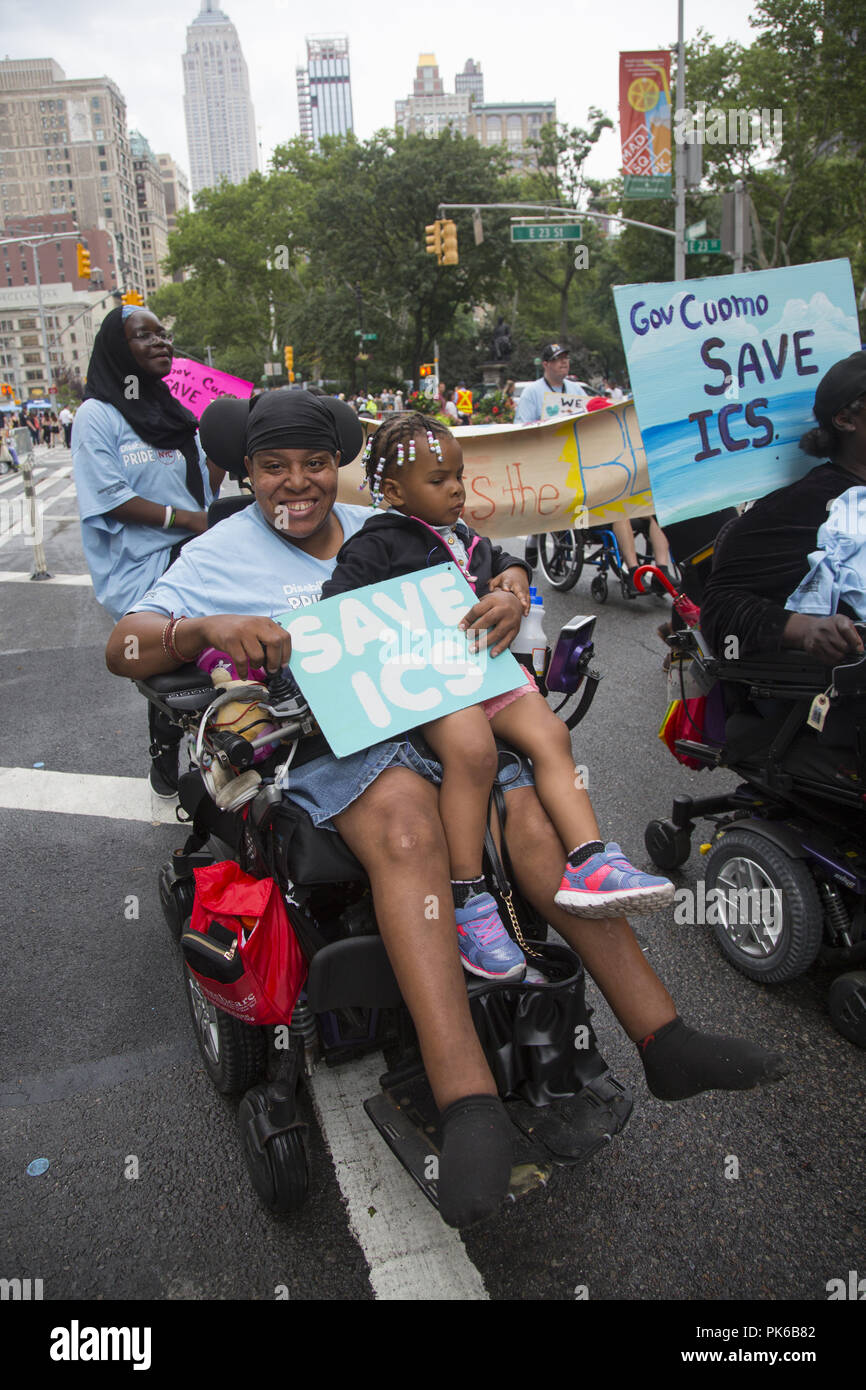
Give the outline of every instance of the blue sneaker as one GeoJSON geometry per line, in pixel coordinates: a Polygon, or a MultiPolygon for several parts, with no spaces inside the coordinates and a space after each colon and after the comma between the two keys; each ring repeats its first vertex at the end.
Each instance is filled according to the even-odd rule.
{"type": "Polygon", "coordinates": [[[618,844],[611,842],[606,845],[604,853],[596,853],[577,868],[567,862],[561,885],[555,897],[556,904],[574,915],[590,918],[602,918],[621,912],[636,913],[653,911],[669,904],[674,896],[674,886],[669,880],[640,872],[629,862],[618,844]]]}
{"type": "Polygon", "coordinates": [[[525,959],[520,949],[507,933],[499,916],[495,901],[489,893],[480,893],[467,900],[466,904],[455,912],[458,930],[458,943],[461,960],[466,970],[485,979],[506,980],[521,978],[525,970],[525,959]]]}

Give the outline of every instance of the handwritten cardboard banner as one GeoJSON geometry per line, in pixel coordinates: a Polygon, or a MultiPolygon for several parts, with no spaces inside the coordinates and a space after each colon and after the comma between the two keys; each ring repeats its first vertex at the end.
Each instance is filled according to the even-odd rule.
{"type": "MultiPolygon", "coordinates": [[[[500,538],[596,525],[619,518],[651,515],[654,510],[646,464],[646,457],[632,400],[597,412],[526,425],[457,427],[453,431],[463,450],[467,500],[463,515],[467,524],[483,534],[500,538]]],[[[339,500],[348,503],[370,502],[368,489],[359,490],[364,477],[359,458],[340,471],[339,500]]]]}
{"type": "Polygon", "coordinates": [[[613,287],[658,518],[663,525],[760,497],[804,475],[816,462],[797,447],[800,436],[815,425],[812,409],[817,385],[830,366],[860,348],[854,290],[849,262],[842,260],[695,280],[613,287]]]}
{"type": "Polygon", "coordinates": [[[219,397],[232,396],[247,400],[255,389],[253,383],[187,358],[174,357],[172,370],[164,380],[175,397],[199,418],[210,403],[219,397]]]}
{"type": "Polygon", "coordinates": [[[511,690],[526,682],[525,672],[509,651],[491,659],[486,650],[470,653],[467,637],[456,626],[476,599],[457,567],[447,563],[318,602],[302,614],[287,612],[276,619],[292,636],[291,668],[334,754],[341,758],[455,711],[511,690]]]}

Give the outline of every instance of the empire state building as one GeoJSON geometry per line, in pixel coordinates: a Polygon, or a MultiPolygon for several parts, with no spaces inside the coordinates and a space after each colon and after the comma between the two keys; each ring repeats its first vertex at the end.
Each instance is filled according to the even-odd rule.
{"type": "Polygon", "coordinates": [[[192,193],[219,184],[224,178],[233,183],[242,183],[258,166],[254,111],[250,95],[248,73],[235,27],[226,14],[216,7],[214,0],[202,0],[201,11],[187,30],[187,47],[183,56],[185,117],[189,152],[192,193]]]}

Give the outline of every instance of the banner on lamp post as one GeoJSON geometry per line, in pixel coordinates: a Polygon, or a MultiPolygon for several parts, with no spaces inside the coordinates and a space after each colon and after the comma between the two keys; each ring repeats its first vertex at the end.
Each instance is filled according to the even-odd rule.
{"type": "Polygon", "coordinates": [[[670,52],[664,50],[656,52],[620,52],[620,116],[625,198],[670,198],[672,190],[670,52]]]}

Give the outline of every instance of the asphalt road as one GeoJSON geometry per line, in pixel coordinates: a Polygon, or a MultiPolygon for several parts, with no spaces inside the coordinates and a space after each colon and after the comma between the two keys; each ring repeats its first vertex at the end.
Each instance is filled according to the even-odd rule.
{"type": "MultiPolygon", "coordinates": [[[[241,1159],[232,1105],[213,1092],[195,1051],[178,964],[157,904],[156,871],[184,834],[170,825],[9,808],[0,811],[4,847],[6,940],[2,1016],[2,1277],[42,1278],[47,1299],[271,1299],[280,1284],[292,1299],[365,1300],[373,1297],[363,1252],[349,1227],[334,1166],[314,1124],[312,1190],[305,1210],[289,1222],[275,1222],[259,1208],[241,1159]],[[27,1164],[43,1155],[50,1163],[42,1177],[27,1176],[27,1164]],[[141,901],[138,920],[127,920],[123,906],[132,893],[141,901]],[[138,1159],[138,1179],[125,1178],[131,1155],[138,1159]]],[[[743,1034],[785,1053],[791,1073],[777,1086],[741,1095],[712,1094],[669,1106],[649,1096],[637,1054],[593,986],[589,990],[601,1049],[616,1076],[635,1090],[636,1108],[624,1133],[582,1170],[567,1170],[463,1239],[492,1300],[573,1300],[580,1285],[592,1300],[826,1300],[827,1281],[866,1269],[864,1230],[864,1055],[835,1032],[825,1009],[830,972],[818,965],[794,983],[766,989],[741,977],[721,958],[708,927],[677,926],[668,913],[638,920],[638,937],[688,1022],[716,1031],[743,1034]],[[731,1155],[738,1160],[739,1178],[725,1177],[731,1155]]],[[[137,691],[106,673],[102,650],[111,624],[86,585],[31,583],[25,579],[0,582],[0,766],[129,777],[145,773],[146,716],[137,691]]],[[[604,676],[595,704],[574,738],[575,763],[588,765],[590,791],[605,837],[617,839],[638,865],[648,865],[642,837],[647,820],[668,813],[675,792],[721,786],[725,774],[691,773],[676,765],[656,735],[665,704],[662,646],[654,631],[667,610],[662,600],[594,604],[584,577],[569,595],[545,594],[548,636],[575,613],[597,613],[597,662],[604,676]]],[[[67,452],[38,455],[47,507],[45,543],[49,569],[57,575],[85,574],[73,496],[52,503],[69,487],[67,452]]],[[[28,543],[15,535],[0,545],[0,571],[29,574],[28,543]]],[[[697,848],[675,881],[692,886],[701,873],[697,848]]]]}

